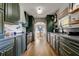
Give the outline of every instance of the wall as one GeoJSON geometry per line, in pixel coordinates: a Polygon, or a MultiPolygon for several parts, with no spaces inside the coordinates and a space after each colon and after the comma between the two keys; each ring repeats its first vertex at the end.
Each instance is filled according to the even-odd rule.
{"type": "MultiPolygon", "coordinates": [[[[26,21],[24,13],[23,5],[21,3],[19,4],[20,6],[20,21],[18,22],[22,22],[25,23],[26,21]]],[[[22,31],[26,32],[26,28],[23,28],[22,26],[22,31]]]]}
{"type": "Polygon", "coordinates": [[[35,18],[34,21],[35,19],[34,23],[38,22],[42,22],[47,23],[45,18],[35,18]]]}
{"type": "Polygon", "coordinates": [[[24,12],[23,6],[20,2],[19,6],[20,4],[20,22],[26,22],[24,12]]]}

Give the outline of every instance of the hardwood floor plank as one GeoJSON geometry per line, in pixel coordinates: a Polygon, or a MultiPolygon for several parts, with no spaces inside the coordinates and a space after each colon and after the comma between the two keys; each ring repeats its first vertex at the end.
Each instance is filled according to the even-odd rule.
{"type": "Polygon", "coordinates": [[[38,40],[38,42],[36,41],[31,43],[31,47],[22,55],[24,56],[56,56],[56,55],[50,46],[47,42],[42,40],[38,40]]]}

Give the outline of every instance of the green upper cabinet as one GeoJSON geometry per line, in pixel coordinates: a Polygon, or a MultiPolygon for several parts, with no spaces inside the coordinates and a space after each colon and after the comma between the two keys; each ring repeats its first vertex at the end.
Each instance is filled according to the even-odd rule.
{"type": "Polygon", "coordinates": [[[5,21],[11,21],[12,19],[12,4],[10,2],[9,4],[5,4],[5,21]]]}
{"type": "Polygon", "coordinates": [[[31,15],[29,15],[28,18],[29,19],[28,22],[28,30],[26,30],[32,32],[33,30],[33,23],[34,17],[31,15]]]}
{"type": "Polygon", "coordinates": [[[2,3],[0,3],[0,9],[4,9],[4,4],[2,3]]]}
{"type": "Polygon", "coordinates": [[[47,31],[49,32],[53,32],[54,26],[54,15],[48,15],[46,16],[47,24],[47,31]]]}
{"type": "Polygon", "coordinates": [[[12,4],[13,9],[12,7],[12,13],[13,19],[19,20],[20,18],[20,11],[19,4],[18,3],[12,4]]]}
{"type": "Polygon", "coordinates": [[[2,3],[0,3],[0,39],[4,37],[3,32],[4,34],[4,4],[2,3]]]}
{"type": "Polygon", "coordinates": [[[20,11],[19,4],[17,3],[7,3],[3,6],[5,6],[5,21],[8,22],[14,23],[18,21],[19,19],[20,21],[20,11]]]}
{"type": "Polygon", "coordinates": [[[2,10],[1,12],[0,10],[0,34],[3,34],[3,24],[4,16],[2,15],[4,15],[2,10]]]}

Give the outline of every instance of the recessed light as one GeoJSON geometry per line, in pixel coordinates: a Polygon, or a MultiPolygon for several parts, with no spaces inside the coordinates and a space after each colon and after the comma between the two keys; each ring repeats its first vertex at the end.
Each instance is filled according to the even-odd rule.
{"type": "Polygon", "coordinates": [[[43,11],[41,7],[37,8],[37,14],[42,14],[43,11]]]}

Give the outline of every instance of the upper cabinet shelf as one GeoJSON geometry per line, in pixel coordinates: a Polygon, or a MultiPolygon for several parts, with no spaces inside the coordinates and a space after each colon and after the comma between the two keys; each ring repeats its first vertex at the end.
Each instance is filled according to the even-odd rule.
{"type": "Polygon", "coordinates": [[[60,19],[66,16],[67,14],[68,16],[68,7],[66,8],[62,10],[60,10],[62,11],[58,13],[58,18],[60,19]]]}
{"type": "Polygon", "coordinates": [[[75,24],[79,24],[79,20],[74,20],[69,24],[71,25],[75,24]]]}
{"type": "Polygon", "coordinates": [[[70,6],[69,13],[72,14],[78,12],[79,12],[79,4],[75,3],[74,5],[73,3],[71,8],[70,6]]]}
{"type": "Polygon", "coordinates": [[[79,8],[76,8],[76,9],[69,12],[71,14],[78,12],[79,12],[79,8]]]}
{"type": "Polygon", "coordinates": [[[5,7],[5,22],[9,22],[14,23],[20,20],[20,11],[19,4],[17,3],[6,3],[4,7],[5,7]]]}

